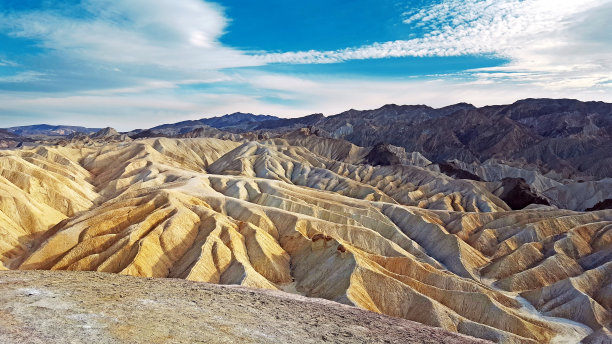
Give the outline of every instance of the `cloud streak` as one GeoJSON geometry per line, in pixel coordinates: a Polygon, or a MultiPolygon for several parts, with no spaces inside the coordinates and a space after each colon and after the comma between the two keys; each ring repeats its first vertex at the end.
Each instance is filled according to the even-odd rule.
{"type": "Polygon", "coordinates": [[[563,2],[548,0],[446,0],[439,4],[431,5],[421,9],[404,13],[404,23],[424,30],[422,37],[406,40],[399,40],[339,50],[321,51],[307,51],[264,54],[257,56],[263,61],[277,63],[332,63],[355,59],[367,59],[391,57],[453,56],[475,54],[493,54],[505,57],[514,57],[517,50],[524,49],[534,43],[540,43],[539,48],[547,48],[565,43],[557,40],[551,40],[551,34],[567,29],[568,25],[566,19],[599,6],[603,2],[595,0],[579,0],[568,2],[563,2]]]}
{"type": "Polygon", "coordinates": [[[9,83],[24,83],[41,80],[44,80],[45,74],[40,72],[32,71],[21,72],[13,75],[4,76],[0,76],[0,82],[9,83]]]}
{"type": "Polygon", "coordinates": [[[581,35],[576,27],[587,28],[595,26],[594,31],[607,30],[599,26],[606,24],[612,33],[612,27],[602,21],[590,21],[595,15],[612,15],[612,1],[590,0],[560,1],[544,0],[447,0],[440,3],[404,13],[404,23],[424,32],[423,37],[372,44],[360,47],[326,51],[305,51],[263,54],[256,57],[266,63],[292,63],[299,64],[338,63],[343,61],[400,57],[457,56],[468,55],[490,55],[509,59],[510,63],[504,67],[479,70],[474,76],[482,79],[499,80],[496,75],[487,76],[485,72],[506,72],[503,78],[507,80],[537,82],[544,87],[592,87],[608,83],[612,78],[609,72],[612,68],[612,46],[607,42],[592,41],[586,44],[593,32],[586,31],[581,35]],[[576,81],[565,82],[568,78],[576,81]],[[529,72],[529,78],[524,77],[529,72]]]}

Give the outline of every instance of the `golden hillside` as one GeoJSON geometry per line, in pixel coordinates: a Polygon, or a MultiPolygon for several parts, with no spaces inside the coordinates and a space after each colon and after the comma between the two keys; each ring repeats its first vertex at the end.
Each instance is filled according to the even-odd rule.
{"type": "Polygon", "coordinates": [[[299,142],[284,139],[238,142],[215,139],[172,139],[163,138],[109,143],[78,143],[0,152],[0,269],[88,270],[151,277],[168,277],[279,290],[331,300],[500,343],[553,343],[570,342],[605,343],[612,335],[612,210],[585,212],[534,207],[513,211],[480,182],[456,179],[416,166],[373,166],[355,163],[362,151],[341,141],[299,142]]]}

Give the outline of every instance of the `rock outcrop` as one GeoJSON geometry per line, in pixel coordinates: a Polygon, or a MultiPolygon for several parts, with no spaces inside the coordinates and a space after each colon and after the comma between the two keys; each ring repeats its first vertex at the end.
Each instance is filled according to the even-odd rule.
{"type": "Polygon", "coordinates": [[[461,168],[460,165],[455,162],[443,162],[437,164],[439,171],[451,177],[458,179],[466,179],[478,181],[483,181],[483,179],[477,175],[461,168]]]}
{"type": "Polygon", "coordinates": [[[544,197],[535,192],[523,178],[505,178],[496,183],[491,183],[489,187],[493,194],[497,196],[501,199],[512,209],[517,210],[522,209],[532,204],[550,205],[550,202],[544,197]]]}
{"type": "Polygon", "coordinates": [[[585,209],[587,211],[595,211],[599,210],[612,209],[612,199],[608,198],[609,199],[606,199],[597,203],[592,207],[585,209]]]}
{"type": "Polygon", "coordinates": [[[379,144],[373,147],[372,147],[365,159],[366,163],[373,165],[395,165],[399,164],[420,166],[423,167],[432,163],[417,152],[407,153],[404,148],[390,145],[388,144],[379,144]]]}

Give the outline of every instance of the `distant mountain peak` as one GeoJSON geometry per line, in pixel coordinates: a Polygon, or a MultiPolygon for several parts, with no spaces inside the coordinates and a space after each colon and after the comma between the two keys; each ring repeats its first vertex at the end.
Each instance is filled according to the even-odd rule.
{"type": "Polygon", "coordinates": [[[8,131],[21,136],[67,136],[78,132],[88,134],[95,132],[99,130],[99,128],[89,128],[78,126],[58,125],[40,124],[35,125],[18,126],[7,128],[8,131]]]}
{"type": "Polygon", "coordinates": [[[234,112],[234,113],[221,116],[217,117],[208,118],[204,118],[199,121],[201,123],[218,129],[230,126],[255,122],[261,122],[269,120],[275,120],[279,119],[279,117],[268,115],[257,115],[250,113],[234,112]]]}
{"type": "Polygon", "coordinates": [[[98,131],[91,135],[91,138],[101,139],[102,138],[108,138],[117,136],[121,135],[114,128],[110,127],[106,127],[98,131]]]}
{"type": "Polygon", "coordinates": [[[275,119],[279,117],[268,115],[258,114],[239,112],[235,112],[233,113],[224,115],[210,118],[202,119],[205,120],[210,120],[219,118],[223,118],[226,119],[231,118],[251,120],[260,120],[275,119]]]}
{"type": "Polygon", "coordinates": [[[470,103],[463,102],[459,102],[461,103],[458,103],[450,105],[441,108],[439,109],[454,108],[465,108],[476,109],[477,107],[470,103]]]}

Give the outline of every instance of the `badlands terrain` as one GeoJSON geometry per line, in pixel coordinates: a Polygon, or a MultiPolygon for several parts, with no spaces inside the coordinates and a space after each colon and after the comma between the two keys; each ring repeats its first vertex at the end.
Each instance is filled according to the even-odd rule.
{"type": "Polygon", "coordinates": [[[527,100],[506,106],[479,108],[463,103],[438,110],[422,106],[390,106],[364,112],[353,110],[334,116],[315,115],[294,119],[238,114],[123,133],[107,128],[93,133],[54,128],[60,134],[29,127],[27,136],[13,127],[0,132],[5,149],[0,151],[0,269],[93,271],[173,280],[147,280],[101,274],[10,271],[0,273],[0,337],[14,342],[48,340],[41,328],[57,328],[54,318],[64,317],[112,340],[127,341],[144,333],[190,343],[194,324],[183,325],[186,332],[172,333],[168,327],[146,332],[142,311],[122,327],[127,310],[143,303],[159,318],[168,313],[169,304],[188,304],[186,313],[172,320],[182,324],[210,317],[207,304],[237,312],[237,303],[264,303],[258,312],[250,308],[238,318],[221,315],[205,325],[224,329],[227,342],[242,338],[255,342],[300,342],[299,337],[283,337],[282,328],[310,334],[313,341],[352,342],[421,342],[431,328],[338,305],[342,304],[443,329],[437,342],[476,341],[448,333],[452,332],[498,343],[612,343],[612,231],[611,104],[556,100],[527,100]],[[247,295],[251,289],[218,287],[175,279],[271,290],[247,295]],[[313,328],[312,321],[327,322],[326,313],[336,319],[326,328],[313,328]],[[287,316],[292,310],[310,315],[305,321],[287,316]],[[258,313],[270,327],[262,328],[251,317],[258,313]],[[343,328],[348,328],[350,338],[331,337],[343,328]],[[46,311],[47,318],[36,319],[33,310],[46,311]],[[245,321],[242,333],[230,319],[245,321]],[[94,288],[99,299],[82,292],[94,288]],[[302,297],[325,299],[334,302],[310,301],[302,297]],[[57,297],[57,304],[42,296],[57,297]],[[126,302],[116,301],[125,294],[126,302]]]}

